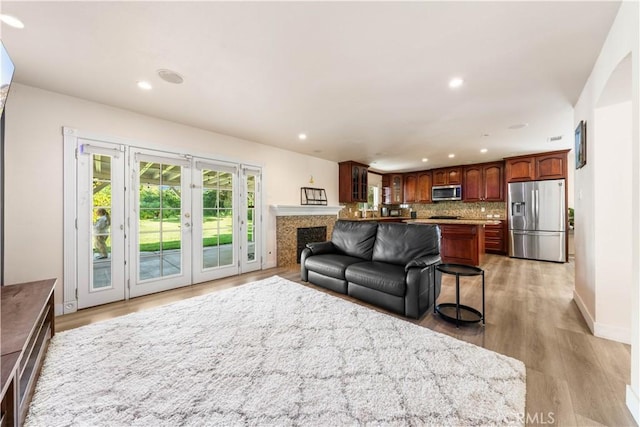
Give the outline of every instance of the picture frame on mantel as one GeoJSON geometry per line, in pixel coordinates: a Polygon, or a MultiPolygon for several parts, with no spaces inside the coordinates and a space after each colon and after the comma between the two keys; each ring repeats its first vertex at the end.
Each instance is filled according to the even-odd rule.
{"type": "Polygon", "coordinates": [[[586,134],[587,136],[586,122],[581,120],[575,130],[575,155],[576,169],[580,169],[586,165],[587,157],[587,141],[586,134]]]}

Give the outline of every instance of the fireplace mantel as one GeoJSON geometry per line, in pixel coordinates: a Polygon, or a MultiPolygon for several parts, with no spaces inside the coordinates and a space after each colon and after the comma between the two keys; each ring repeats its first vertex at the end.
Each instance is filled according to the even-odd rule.
{"type": "Polygon", "coordinates": [[[270,208],[272,212],[274,212],[275,216],[322,216],[333,215],[337,216],[339,212],[344,206],[335,206],[295,205],[271,205],[270,208]]]}

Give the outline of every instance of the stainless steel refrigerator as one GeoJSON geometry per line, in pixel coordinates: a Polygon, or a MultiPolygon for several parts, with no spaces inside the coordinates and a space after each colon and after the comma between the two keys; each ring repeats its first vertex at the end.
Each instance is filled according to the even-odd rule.
{"type": "Polygon", "coordinates": [[[557,180],[508,183],[509,237],[509,255],[513,257],[560,262],[566,262],[566,230],[565,179],[557,180]]]}

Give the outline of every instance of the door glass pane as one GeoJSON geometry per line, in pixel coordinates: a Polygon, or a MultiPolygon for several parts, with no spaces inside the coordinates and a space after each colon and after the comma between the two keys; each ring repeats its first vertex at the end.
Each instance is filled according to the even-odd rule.
{"type": "Polygon", "coordinates": [[[251,261],[255,260],[255,215],[256,177],[250,174],[247,178],[247,222],[247,261],[251,261]]]}
{"type": "Polygon", "coordinates": [[[111,256],[111,219],[110,215],[112,207],[111,180],[111,157],[103,155],[92,155],[93,190],[92,201],[92,221],[93,225],[92,229],[93,253],[93,274],[92,289],[97,289],[111,287],[112,283],[111,256]]]}
{"type": "Polygon", "coordinates": [[[138,235],[139,247],[139,280],[145,280],[169,276],[181,273],[182,247],[181,220],[181,166],[149,162],[140,162],[139,213],[138,235]]]}
{"type": "Polygon", "coordinates": [[[202,238],[203,260],[202,268],[207,269],[233,265],[233,174],[212,170],[202,170],[203,183],[202,202],[203,210],[202,215],[203,221],[202,226],[203,234],[202,238]]]}

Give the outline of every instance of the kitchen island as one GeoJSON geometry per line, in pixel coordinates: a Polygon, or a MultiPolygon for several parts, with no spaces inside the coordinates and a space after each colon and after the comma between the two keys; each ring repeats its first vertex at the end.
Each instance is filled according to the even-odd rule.
{"type": "Polygon", "coordinates": [[[436,224],[440,226],[441,232],[441,257],[443,263],[454,263],[478,266],[482,263],[485,251],[485,239],[484,226],[499,224],[499,220],[481,219],[412,219],[404,222],[416,224],[436,224]]]}

